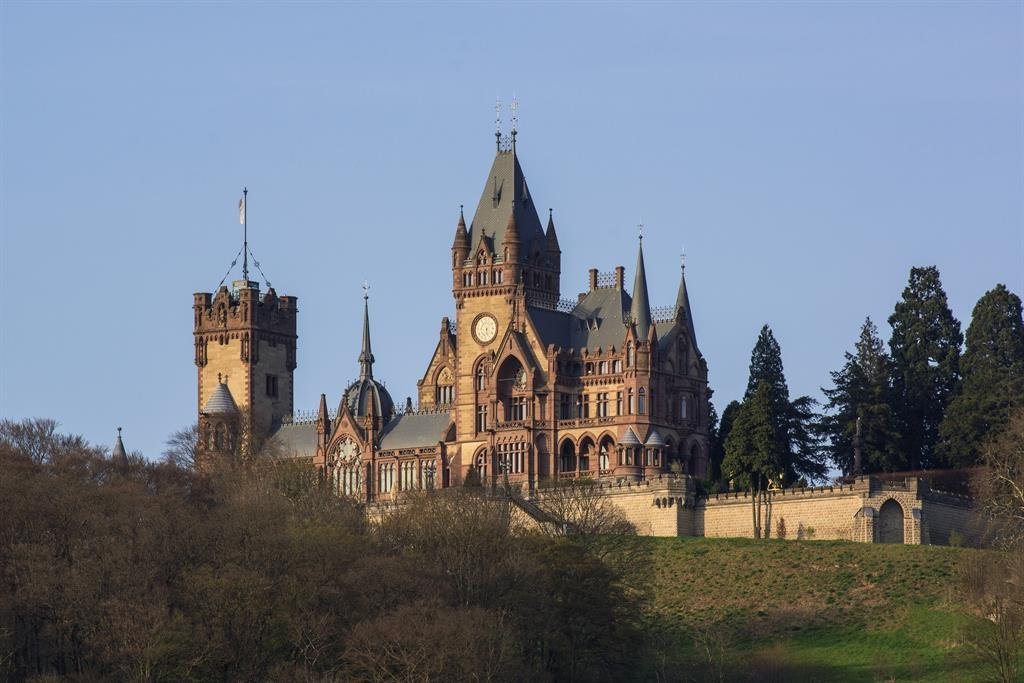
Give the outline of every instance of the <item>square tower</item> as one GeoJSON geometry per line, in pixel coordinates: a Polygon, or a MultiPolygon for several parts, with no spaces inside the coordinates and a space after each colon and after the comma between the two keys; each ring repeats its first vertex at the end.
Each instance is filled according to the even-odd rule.
{"type": "Polygon", "coordinates": [[[204,292],[194,293],[194,331],[195,363],[198,370],[197,385],[198,413],[203,445],[214,443],[209,432],[213,421],[233,410],[242,425],[256,435],[266,435],[286,417],[293,413],[294,401],[293,373],[296,366],[296,331],[297,297],[278,296],[271,286],[261,298],[258,283],[245,279],[234,282],[231,291],[224,285],[214,294],[204,292]]]}

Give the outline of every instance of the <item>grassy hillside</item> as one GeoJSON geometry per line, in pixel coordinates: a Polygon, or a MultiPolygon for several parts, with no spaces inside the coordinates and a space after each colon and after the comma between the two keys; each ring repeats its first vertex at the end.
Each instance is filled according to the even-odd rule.
{"type": "Polygon", "coordinates": [[[965,549],[924,546],[869,545],[845,542],[686,538],[636,539],[650,560],[653,573],[652,617],[664,642],[665,660],[653,665],[668,678],[685,677],[731,680],[750,675],[759,680],[869,681],[878,680],[982,680],[985,672],[959,647],[958,631],[965,620],[956,609],[955,566],[965,549]],[[688,673],[681,668],[697,660],[707,669],[688,673]]]}

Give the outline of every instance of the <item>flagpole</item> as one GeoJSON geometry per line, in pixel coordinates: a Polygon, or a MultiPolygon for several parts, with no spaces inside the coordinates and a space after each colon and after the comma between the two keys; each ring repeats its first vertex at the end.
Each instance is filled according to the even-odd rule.
{"type": "Polygon", "coordinates": [[[243,188],[243,272],[243,279],[245,283],[244,285],[247,289],[249,286],[249,281],[247,259],[248,254],[247,239],[247,188],[243,188]]]}

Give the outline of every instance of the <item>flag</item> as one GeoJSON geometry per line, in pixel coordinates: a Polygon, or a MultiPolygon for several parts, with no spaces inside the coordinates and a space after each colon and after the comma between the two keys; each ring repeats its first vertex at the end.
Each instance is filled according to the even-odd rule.
{"type": "Polygon", "coordinates": [[[245,215],[246,211],[245,202],[245,195],[239,200],[239,218],[240,224],[245,224],[245,215]]]}

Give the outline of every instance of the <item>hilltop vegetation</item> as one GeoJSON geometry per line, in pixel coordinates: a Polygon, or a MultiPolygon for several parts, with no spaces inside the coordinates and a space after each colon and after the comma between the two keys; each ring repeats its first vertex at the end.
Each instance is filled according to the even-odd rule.
{"type": "Polygon", "coordinates": [[[982,679],[992,668],[964,644],[963,627],[982,628],[987,622],[969,616],[960,606],[957,564],[988,551],[952,548],[879,546],[834,542],[641,538],[585,527],[570,538],[519,528],[509,502],[462,488],[412,498],[381,524],[370,524],[357,505],[324,489],[308,467],[285,464],[222,468],[206,473],[130,458],[119,463],[77,437],[61,436],[49,420],[17,424],[0,421],[0,636],[0,675],[11,681],[56,676],[85,680],[607,680],[913,680],[982,679]]]}

